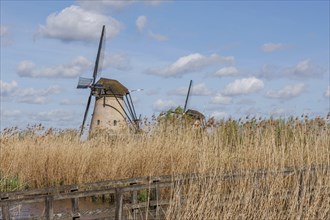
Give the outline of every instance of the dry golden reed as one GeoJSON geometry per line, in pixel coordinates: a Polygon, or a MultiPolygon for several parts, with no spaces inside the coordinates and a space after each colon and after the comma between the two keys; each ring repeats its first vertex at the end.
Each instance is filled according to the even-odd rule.
{"type": "Polygon", "coordinates": [[[275,172],[291,168],[297,169],[321,165],[330,168],[330,123],[322,119],[253,119],[233,121],[232,119],[220,121],[205,129],[185,127],[180,121],[168,121],[154,124],[151,132],[146,133],[113,135],[103,134],[84,141],[80,140],[75,130],[66,130],[56,131],[51,129],[40,132],[38,126],[21,131],[6,128],[1,134],[0,174],[2,191],[53,186],[65,184],[93,182],[101,180],[144,176],[167,175],[197,173],[210,174],[215,178],[203,179],[192,184],[174,189],[172,202],[166,214],[166,219],[290,219],[294,218],[321,219],[330,218],[330,183],[329,172],[317,171],[317,177],[313,179],[303,178],[303,182],[313,188],[313,195],[309,195],[306,191],[301,195],[299,174],[290,179],[279,176],[269,177],[256,181],[250,176],[231,182],[219,180],[217,176],[226,173],[242,173],[250,171],[265,170],[275,172]],[[185,201],[181,202],[181,193],[187,195],[185,201]]]}

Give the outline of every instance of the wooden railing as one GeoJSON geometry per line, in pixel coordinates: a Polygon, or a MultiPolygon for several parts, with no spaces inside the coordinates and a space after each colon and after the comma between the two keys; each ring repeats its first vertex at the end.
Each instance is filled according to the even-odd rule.
{"type": "MultiPolygon", "coordinates": [[[[143,208],[152,208],[155,212],[155,219],[160,219],[160,207],[168,205],[170,201],[170,198],[165,199],[161,198],[160,189],[165,188],[173,189],[177,185],[182,185],[189,184],[201,178],[214,178],[214,175],[188,174],[183,175],[133,178],[117,180],[112,180],[86,184],[62,186],[50,188],[38,189],[16,192],[0,193],[0,203],[2,214],[2,219],[11,219],[10,208],[15,205],[22,205],[34,203],[43,203],[45,208],[44,218],[49,219],[54,219],[54,201],[63,200],[71,200],[71,219],[77,219],[81,217],[81,213],[79,210],[79,198],[97,196],[110,195],[115,198],[114,205],[114,210],[112,214],[116,220],[123,220],[123,211],[125,202],[125,208],[128,209],[135,215],[137,210],[143,208]],[[147,201],[138,201],[138,192],[144,190],[149,192],[147,201]],[[124,201],[124,196],[129,197],[129,201],[124,201]]],[[[305,168],[292,168],[281,171],[248,171],[237,173],[229,173],[221,175],[216,175],[216,179],[220,181],[229,180],[237,180],[243,178],[251,178],[258,179],[267,176],[289,176],[294,175],[298,178],[299,186],[298,201],[304,192],[304,174],[309,173],[321,172],[326,175],[330,175],[330,170],[329,166],[314,166],[305,168]]]]}

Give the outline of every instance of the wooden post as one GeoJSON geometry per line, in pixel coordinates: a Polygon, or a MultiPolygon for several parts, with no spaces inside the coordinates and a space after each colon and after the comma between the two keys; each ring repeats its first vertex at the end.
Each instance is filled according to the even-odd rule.
{"type": "Polygon", "coordinates": [[[115,216],[115,220],[122,220],[123,204],[123,196],[122,192],[120,188],[116,188],[116,201],[115,216]]]}
{"type": "Polygon", "coordinates": [[[155,188],[152,189],[150,193],[150,201],[156,201],[156,205],[152,206],[149,207],[152,209],[156,209],[156,219],[158,219],[159,212],[159,208],[158,204],[160,195],[160,189],[158,184],[159,180],[153,180],[152,183],[156,185],[155,188]]]}
{"type": "MultiPolygon", "coordinates": [[[[71,199],[72,209],[72,217],[73,219],[77,219],[80,218],[79,207],[79,198],[73,198],[71,199]]],[[[75,187],[71,189],[71,192],[75,192],[78,191],[78,187],[75,187]]]]}
{"type": "MultiPolygon", "coordinates": [[[[138,203],[138,194],[137,190],[134,190],[132,193],[132,204],[134,205],[138,203]]],[[[133,219],[136,219],[137,217],[137,215],[138,209],[134,208],[130,211],[132,211],[133,219]]],[[[138,183],[134,182],[132,183],[129,184],[131,185],[135,185],[138,183]]]]}
{"type": "Polygon", "coordinates": [[[45,204],[46,210],[45,215],[46,213],[46,219],[49,220],[53,219],[54,214],[53,209],[53,197],[51,196],[49,196],[45,198],[45,204]]]}
{"type": "Polygon", "coordinates": [[[2,219],[6,220],[10,220],[10,216],[9,207],[8,203],[5,204],[1,206],[2,214],[2,219]]]}

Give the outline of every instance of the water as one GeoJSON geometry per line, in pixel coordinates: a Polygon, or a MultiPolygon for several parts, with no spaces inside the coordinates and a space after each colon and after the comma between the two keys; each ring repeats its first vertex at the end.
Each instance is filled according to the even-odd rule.
{"type": "MultiPolygon", "coordinates": [[[[100,218],[108,216],[114,216],[114,205],[107,202],[97,201],[93,201],[89,198],[79,198],[79,212],[84,219],[95,219],[95,217],[100,218]]],[[[35,218],[39,219],[43,216],[45,216],[45,202],[40,202],[42,203],[38,203],[19,205],[13,205],[9,207],[11,219],[28,219],[35,218]]],[[[54,219],[72,219],[71,200],[58,200],[53,202],[54,215],[54,219]]],[[[2,219],[2,215],[0,215],[0,219],[2,219]]],[[[0,212],[1,214],[1,208],[0,212]]]]}

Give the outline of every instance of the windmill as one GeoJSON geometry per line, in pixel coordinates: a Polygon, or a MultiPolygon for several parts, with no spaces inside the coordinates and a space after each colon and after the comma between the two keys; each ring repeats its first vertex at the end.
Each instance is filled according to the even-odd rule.
{"type": "Polygon", "coordinates": [[[103,25],[96,58],[92,78],[87,78],[79,77],[79,81],[76,89],[90,89],[90,93],[88,98],[81,128],[80,135],[83,134],[87,117],[93,95],[95,98],[95,103],[90,126],[89,133],[94,133],[101,129],[103,129],[120,132],[124,130],[128,127],[127,122],[131,124],[135,130],[139,130],[139,120],[137,119],[135,110],[129,90],[117,80],[105,78],[100,78],[96,83],[96,79],[101,65],[100,61],[102,48],[105,40],[105,26],[103,25]]]}
{"type": "Polygon", "coordinates": [[[187,110],[188,99],[189,99],[192,84],[192,80],[190,80],[190,84],[189,85],[187,94],[184,107],[183,112],[184,115],[189,117],[189,118],[194,120],[194,125],[199,125],[203,127],[205,127],[205,116],[200,112],[196,110],[190,109],[187,110]]]}

